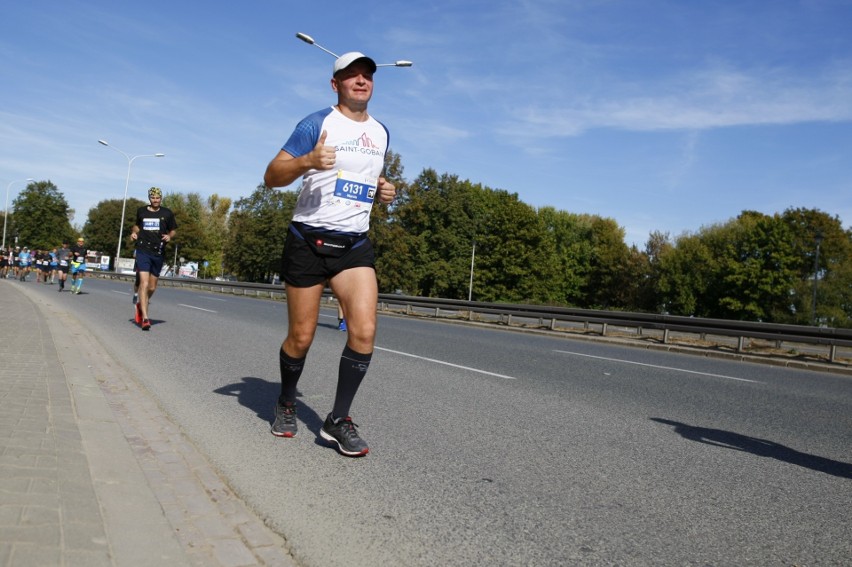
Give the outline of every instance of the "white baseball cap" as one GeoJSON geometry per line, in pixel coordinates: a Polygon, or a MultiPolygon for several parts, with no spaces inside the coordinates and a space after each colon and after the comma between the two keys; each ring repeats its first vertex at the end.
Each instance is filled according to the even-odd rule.
{"type": "Polygon", "coordinates": [[[355,62],[361,60],[366,61],[371,68],[371,72],[375,72],[377,68],[376,64],[373,59],[370,58],[360,52],[348,52],[337,58],[333,67],[333,75],[346,68],[355,62]]]}

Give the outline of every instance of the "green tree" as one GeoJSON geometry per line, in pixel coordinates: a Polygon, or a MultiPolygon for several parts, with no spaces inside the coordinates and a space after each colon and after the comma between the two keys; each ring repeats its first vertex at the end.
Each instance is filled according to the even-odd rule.
{"type": "Polygon", "coordinates": [[[647,285],[639,308],[651,312],[665,312],[666,308],[658,293],[660,285],[662,259],[674,250],[674,245],[669,234],[658,231],[652,231],[646,244],[645,253],[648,263],[648,276],[647,285]]]}
{"type": "Polygon", "coordinates": [[[224,251],[228,236],[228,217],[232,202],[230,198],[220,197],[215,193],[207,199],[207,213],[205,225],[206,240],[208,247],[204,258],[210,263],[204,275],[224,273],[224,251]]]}
{"type": "Polygon", "coordinates": [[[555,301],[560,304],[577,306],[586,304],[584,292],[590,269],[591,247],[590,233],[591,217],[583,216],[549,207],[544,207],[537,210],[545,231],[551,235],[555,249],[556,273],[551,283],[555,296],[555,301]]]}
{"type": "Polygon", "coordinates": [[[438,184],[435,170],[425,169],[413,183],[403,185],[393,206],[389,208],[386,226],[376,231],[377,263],[377,273],[381,290],[390,291],[400,290],[411,295],[429,295],[423,284],[427,281],[426,274],[431,270],[429,252],[429,239],[426,233],[428,216],[426,212],[426,201],[428,187],[438,184]]]}
{"type": "Polygon", "coordinates": [[[661,248],[658,256],[654,261],[655,266],[657,299],[663,312],[686,316],[705,316],[705,299],[714,286],[716,280],[717,262],[710,249],[700,235],[686,233],[677,238],[674,247],[661,248]]]}
{"type": "Polygon", "coordinates": [[[12,203],[13,213],[10,217],[11,229],[7,228],[7,232],[18,235],[20,246],[27,246],[33,249],[48,249],[58,246],[65,240],[72,241],[76,235],[70,221],[75,212],[70,208],[64,196],[50,180],[29,183],[18,195],[12,203]]]}
{"type": "Polygon", "coordinates": [[[797,261],[793,254],[793,238],[788,226],[777,216],[773,217],[752,211],[744,211],[736,220],[727,224],[725,232],[728,238],[719,252],[719,264],[721,271],[722,292],[718,302],[718,311],[710,313],[714,316],[729,319],[775,321],[783,320],[790,311],[790,293],[794,287],[796,276],[794,267],[797,261]]]}
{"type": "Polygon", "coordinates": [[[532,207],[520,201],[517,194],[499,190],[488,190],[476,185],[473,192],[475,202],[484,203],[485,207],[480,209],[477,226],[478,258],[473,289],[478,299],[488,301],[551,303],[559,299],[559,267],[554,236],[547,231],[542,219],[532,207]]]}
{"type": "Polygon", "coordinates": [[[394,203],[387,205],[375,203],[371,211],[370,228],[370,236],[374,246],[378,286],[381,293],[390,293],[400,289],[408,292],[406,283],[414,267],[412,263],[408,237],[397,219],[395,212],[410,200],[408,184],[403,177],[403,167],[399,155],[390,150],[386,153],[384,177],[395,185],[397,193],[394,203]]]}
{"type": "Polygon", "coordinates": [[[250,196],[237,201],[229,220],[229,236],[225,251],[225,263],[241,280],[256,282],[269,282],[274,274],[279,273],[283,246],[298,194],[292,191],[279,191],[261,184],[250,196]]]}
{"type": "Polygon", "coordinates": [[[182,194],[178,193],[169,193],[163,196],[163,206],[172,210],[178,227],[175,238],[166,248],[164,253],[168,259],[175,256],[184,257],[187,261],[200,262],[207,257],[212,248],[207,229],[209,215],[204,199],[197,193],[182,194]]]}
{"type": "MultiPolygon", "coordinates": [[[[88,212],[87,219],[83,227],[83,234],[86,238],[87,246],[113,257],[118,246],[118,237],[123,203],[123,199],[110,199],[101,201],[88,212]]],[[[121,257],[130,258],[135,245],[130,236],[135,219],[135,214],[138,208],[147,204],[137,198],[129,197],[126,203],[124,223],[122,232],[121,257]]]]}
{"type": "Polygon", "coordinates": [[[392,222],[398,227],[396,233],[402,240],[396,244],[399,251],[405,251],[396,258],[398,274],[405,283],[400,285],[407,293],[435,297],[466,299],[470,257],[476,226],[475,206],[470,192],[472,184],[459,182],[455,176],[444,175],[439,177],[434,170],[425,169],[408,188],[405,195],[394,208],[392,222]],[[401,260],[407,256],[407,263],[401,260]]]}
{"type": "Polygon", "coordinates": [[[789,208],[781,216],[793,235],[793,253],[797,277],[792,298],[794,314],[790,321],[802,324],[810,324],[814,321],[813,304],[813,290],[817,291],[817,308],[816,317],[821,323],[838,327],[852,327],[852,231],[844,230],[840,218],[815,209],[789,208]],[[818,264],[816,256],[817,236],[820,240],[820,251],[818,264]]]}
{"type": "Polygon", "coordinates": [[[589,274],[584,291],[587,306],[595,308],[624,308],[629,307],[625,302],[622,292],[626,280],[625,271],[630,255],[629,249],[624,242],[624,230],[612,219],[593,217],[590,228],[590,239],[592,248],[590,261],[589,274]]]}

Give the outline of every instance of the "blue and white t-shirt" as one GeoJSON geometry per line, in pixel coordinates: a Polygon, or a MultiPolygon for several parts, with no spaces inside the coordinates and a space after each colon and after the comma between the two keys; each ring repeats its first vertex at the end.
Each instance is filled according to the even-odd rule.
{"type": "Polygon", "coordinates": [[[313,151],[324,129],[328,134],[324,145],[336,147],[336,167],[331,170],[310,170],[303,177],[298,199],[292,219],[315,227],[344,232],[363,233],[368,231],[370,211],[375,197],[377,181],[384,167],[384,159],[389,143],[389,132],[383,124],[371,117],[365,122],[352,121],[332,106],[307,116],[299,123],[282,149],[293,157],[299,157],[313,151]]]}

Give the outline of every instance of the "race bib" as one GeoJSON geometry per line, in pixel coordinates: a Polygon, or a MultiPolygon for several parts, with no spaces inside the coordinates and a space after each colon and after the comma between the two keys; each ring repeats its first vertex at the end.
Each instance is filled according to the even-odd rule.
{"type": "Polygon", "coordinates": [[[154,218],[143,218],[143,224],[142,229],[147,231],[151,231],[160,232],[160,217],[154,218]]]}
{"type": "Polygon", "coordinates": [[[334,192],[335,202],[349,205],[353,205],[358,208],[371,209],[375,197],[377,186],[377,179],[372,177],[361,174],[339,170],[334,192]]]}
{"type": "Polygon", "coordinates": [[[83,256],[79,256],[77,257],[76,258],[76,262],[80,263],[84,262],[85,258],[83,256]]]}
{"type": "Polygon", "coordinates": [[[60,266],[66,266],[68,265],[66,260],[63,260],[59,262],[60,266]]]}

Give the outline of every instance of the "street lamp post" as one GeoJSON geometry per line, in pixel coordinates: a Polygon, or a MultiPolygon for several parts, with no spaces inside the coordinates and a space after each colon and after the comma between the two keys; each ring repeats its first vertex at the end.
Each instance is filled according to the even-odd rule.
{"type": "Polygon", "coordinates": [[[128,161],[128,166],[123,200],[118,242],[117,249],[112,269],[117,270],[117,261],[119,258],[123,235],[123,225],[125,221],[126,202],[128,192],[131,167],[134,160],[141,157],[164,157],[165,153],[160,153],[130,156],[126,153],[112,146],[102,139],[97,142],[116,151],[123,155],[128,161]]]}
{"type": "Polygon", "coordinates": [[[472,245],[472,250],[470,271],[469,290],[468,302],[472,301],[472,294],[474,271],[475,256],[476,242],[474,238],[472,245]]]}
{"type": "Polygon", "coordinates": [[[5,250],[5,244],[6,234],[8,215],[8,205],[9,193],[11,188],[13,184],[25,181],[30,182],[35,180],[32,178],[27,178],[26,180],[18,181],[14,181],[10,182],[7,186],[5,197],[4,210],[4,221],[3,226],[2,245],[0,245],[0,250],[5,250]]]}
{"type": "Polygon", "coordinates": [[[815,239],[816,249],[814,265],[813,287],[812,302],[812,320],[813,326],[817,324],[816,308],[817,304],[817,287],[819,263],[820,247],[823,237],[822,231],[818,230],[815,235],[815,239]]]}

